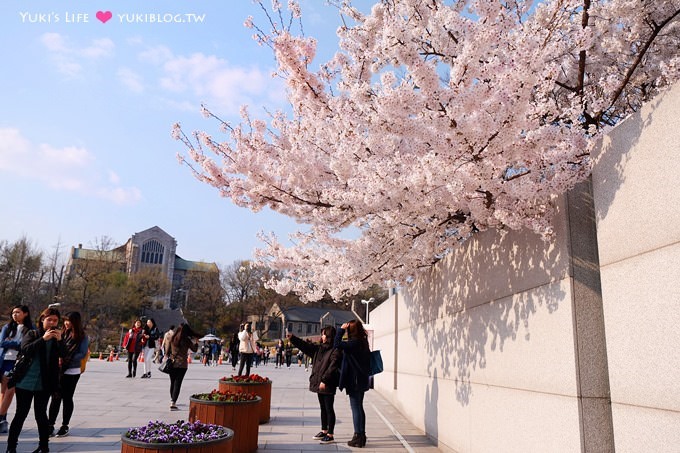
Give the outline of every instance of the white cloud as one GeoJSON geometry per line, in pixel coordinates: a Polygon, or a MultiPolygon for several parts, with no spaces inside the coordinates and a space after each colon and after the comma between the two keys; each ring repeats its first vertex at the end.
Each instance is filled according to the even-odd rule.
{"type": "Polygon", "coordinates": [[[171,50],[165,46],[157,46],[155,47],[149,48],[139,53],[138,57],[140,61],[148,62],[156,65],[160,65],[165,62],[173,58],[173,55],[171,50]]]}
{"type": "Polygon", "coordinates": [[[102,171],[98,168],[96,158],[85,148],[73,146],[59,147],[48,144],[36,144],[24,137],[18,129],[0,127],[0,174],[4,172],[13,175],[41,182],[52,189],[76,192],[89,196],[93,195],[99,198],[111,201],[117,204],[131,204],[140,201],[142,197],[140,189],[134,187],[120,187],[120,177],[112,170],[102,171]]]}
{"type": "Polygon", "coordinates": [[[249,67],[231,65],[228,61],[217,56],[195,53],[188,56],[174,54],[168,47],[158,46],[140,52],[138,60],[156,65],[160,71],[158,86],[172,94],[174,98],[183,97],[189,101],[176,100],[177,106],[185,106],[188,101],[195,111],[200,103],[206,103],[211,109],[236,115],[243,104],[261,104],[265,102],[281,102],[285,99],[284,95],[285,91],[280,80],[273,80],[270,75],[270,69],[263,70],[255,66],[249,67]]]}
{"type": "Polygon", "coordinates": [[[144,86],[142,76],[135,72],[131,69],[123,67],[117,71],[117,75],[120,82],[126,87],[132,91],[136,93],[140,93],[144,92],[144,86]]]}
{"type": "Polygon", "coordinates": [[[90,44],[80,47],[72,44],[62,35],[58,33],[45,33],[40,37],[40,41],[43,45],[51,54],[51,59],[57,67],[58,71],[70,77],[75,77],[79,76],[83,69],[84,64],[105,57],[111,56],[115,49],[115,44],[111,39],[105,38],[96,39],[92,40],[90,44]]]}

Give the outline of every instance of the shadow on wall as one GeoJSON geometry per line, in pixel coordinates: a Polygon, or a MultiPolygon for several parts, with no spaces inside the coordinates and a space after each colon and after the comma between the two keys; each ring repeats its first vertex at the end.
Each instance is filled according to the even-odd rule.
{"type": "MultiPolygon", "coordinates": [[[[626,167],[631,158],[629,153],[637,145],[644,130],[652,126],[654,119],[654,114],[660,104],[670,95],[667,91],[646,103],[643,109],[633,114],[603,137],[599,146],[595,149],[593,157],[593,170],[597,175],[599,185],[608,188],[606,193],[599,193],[597,198],[600,202],[596,207],[596,218],[600,220],[605,218],[614,201],[616,195],[625,181],[626,167]],[[601,167],[604,171],[596,171],[601,167]],[[612,177],[616,181],[611,181],[612,177]]],[[[665,123],[661,128],[668,127],[665,123]]]]}
{"type": "MultiPolygon", "coordinates": [[[[438,395],[437,370],[441,372],[440,379],[455,379],[456,400],[463,406],[469,404],[471,396],[471,374],[477,369],[484,369],[487,364],[487,351],[503,351],[507,341],[530,340],[530,318],[541,308],[551,313],[557,310],[565,295],[558,285],[546,286],[567,277],[569,267],[567,258],[563,252],[566,233],[557,230],[557,241],[562,241],[562,245],[544,242],[539,236],[527,230],[503,233],[488,231],[477,235],[432,269],[429,274],[421,276],[410,286],[402,290],[403,298],[409,312],[409,324],[413,340],[423,349],[427,357],[427,373],[433,377],[432,388],[426,396],[429,406],[436,403],[438,395]]],[[[426,413],[433,414],[433,407],[428,407],[426,413]]]]}
{"type": "Polygon", "coordinates": [[[426,407],[424,424],[426,433],[432,438],[439,439],[438,407],[439,393],[439,386],[438,382],[437,369],[435,369],[433,373],[431,387],[429,383],[426,389],[426,394],[425,405],[426,407]]]}

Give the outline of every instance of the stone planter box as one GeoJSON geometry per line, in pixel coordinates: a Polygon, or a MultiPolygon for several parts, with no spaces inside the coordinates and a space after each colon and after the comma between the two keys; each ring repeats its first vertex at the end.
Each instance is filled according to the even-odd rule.
{"type": "Polygon", "coordinates": [[[259,422],[260,424],[267,423],[270,419],[271,402],[272,382],[271,380],[263,383],[253,382],[249,383],[239,382],[232,382],[220,379],[218,391],[223,392],[229,391],[232,392],[243,392],[254,393],[263,399],[259,409],[260,413],[259,422]]]}
{"type": "Polygon", "coordinates": [[[262,400],[259,396],[255,400],[249,401],[226,402],[218,401],[206,401],[190,397],[189,421],[194,423],[197,419],[202,422],[224,426],[234,431],[234,437],[232,449],[233,453],[254,453],[258,448],[259,417],[262,400]]]}
{"type": "Polygon", "coordinates": [[[192,443],[150,443],[137,441],[129,439],[121,435],[121,453],[232,453],[234,435],[233,430],[228,436],[223,438],[209,441],[192,443]]]}

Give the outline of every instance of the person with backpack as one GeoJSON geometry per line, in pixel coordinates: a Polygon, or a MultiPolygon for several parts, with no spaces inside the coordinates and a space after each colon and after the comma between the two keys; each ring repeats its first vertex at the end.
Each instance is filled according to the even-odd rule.
{"type": "Polygon", "coordinates": [[[83,369],[82,364],[88,357],[89,340],[82,326],[80,312],[69,312],[64,317],[61,343],[66,355],[62,358],[62,364],[60,372],[60,392],[53,394],[49,408],[49,421],[50,435],[54,435],[54,428],[60,407],[63,402],[62,424],[55,437],[66,437],[69,432],[69,425],[74,409],[74,394],[83,369]]]}

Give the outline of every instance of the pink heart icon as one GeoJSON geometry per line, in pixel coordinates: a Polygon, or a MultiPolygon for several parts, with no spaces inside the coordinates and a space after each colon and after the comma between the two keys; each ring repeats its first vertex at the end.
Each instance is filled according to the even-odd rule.
{"type": "Polygon", "coordinates": [[[96,18],[102,22],[103,23],[105,23],[112,18],[112,12],[110,11],[98,11],[96,14],[96,18]]]}

